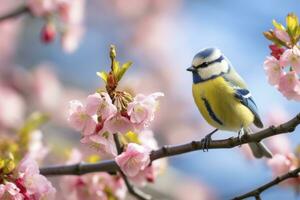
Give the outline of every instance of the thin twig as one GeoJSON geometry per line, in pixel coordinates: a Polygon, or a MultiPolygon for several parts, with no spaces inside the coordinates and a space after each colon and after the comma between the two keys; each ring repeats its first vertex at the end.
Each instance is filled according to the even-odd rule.
{"type": "Polygon", "coordinates": [[[118,133],[114,133],[113,136],[117,151],[118,155],[120,155],[121,154],[123,150],[121,146],[121,144],[118,137],[118,133]]]}
{"type": "MultiPolygon", "coordinates": [[[[232,148],[246,143],[253,142],[258,142],[266,138],[276,135],[289,132],[293,132],[296,127],[300,124],[300,112],[297,116],[287,122],[275,127],[275,125],[250,135],[245,136],[245,135],[240,138],[236,137],[227,139],[219,140],[214,140],[209,143],[207,149],[232,148]]],[[[107,171],[110,172],[118,171],[118,166],[114,160],[107,160],[96,163],[82,163],[71,165],[62,165],[42,167],[40,172],[44,175],[56,175],[73,174],[75,175],[88,173],[93,172],[107,171]]],[[[188,143],[180,145],[176,145],[164,146],[157,150],[151,152],[150,157],[151,161],[153,161],[161,158],[173,156],[198,150],[201,150],[203,146],[203,141],[193,141],[188,143]]]]}
{"type": "MultiPolygon", "coordinates": [[[[150,195],[146,194],[137,188],[136,188],[133,186],[132,186],[127,177],[122,171],[123,170],[119,170],[120,173],[122,177],[123,178],[129,192],[129,193],[135,197],[140,200],[150,200],[153,198],[150,195]]],[[[115,143],[117,149],[118,155],[121,154],[123,150],[119,140],[118,135],[119,134],[115,133],[113,135],[115,143]]]]}
{"type": "Polygon", "coordinates": [[[28,7],[24,5],[25,6],[18,7],[18,8],[14,10],[9,12],[10,13],[5,14],[2,16],[0,16],[0,21],[1,21],[17,17],[23,14],[31,12],[30,11],[28,7]]]}
{"type": "Polygon", "coordinates": [[[257,199],[261,199],[260,196],[260,194],[271,187],[272,187],[282,182],[287,179],[294,178],[295,178],[299,177],[300,169],[300,168],[298,168],[285,174],[276,178],[273,180],[251,191],[247,193],[237,197],[233,198],[233,200],[241,200],[249,197],[253,197],[257,199]]]}

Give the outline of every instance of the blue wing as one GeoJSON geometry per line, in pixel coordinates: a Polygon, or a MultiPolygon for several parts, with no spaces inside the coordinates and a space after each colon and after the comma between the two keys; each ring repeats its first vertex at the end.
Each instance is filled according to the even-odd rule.
{"type": "Polygon", "coordinates": [[[244,81],[234,69],[231,65],[231,69],[230,73],[226,74],[223,75],[224,79],[234,88],[235,92],[235,97],[244,105],[251,110],[251,111],[254,115],[255,119],[254,120],[254,124],[258,127],[262,128],[263,126],[263,124],[258,114],[258,110],[253,98],[246,85],[244,81]]]}
{"type": "Polygon", "coordinates": [[[254,123],[257,127],[262,128],[263,126],[263,124],[258,114],[258,110],[253,98],[249,90],[242,88],[235,88],[235,97],[244,105],[251,110],[255,117],[254,123]]]}

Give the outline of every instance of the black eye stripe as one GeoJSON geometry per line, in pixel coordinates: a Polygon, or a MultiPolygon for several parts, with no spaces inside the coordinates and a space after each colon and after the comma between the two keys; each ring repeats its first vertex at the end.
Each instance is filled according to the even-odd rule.
{"type": "Polygon", "coordinates": [[[225,57],[221,56],[219,58],[210,62],[205,62],[197,66],[195,66],[196,69],[201,68],[205,68],[210,65],[217,62],[221,62],[224,58],[225,57]]]}

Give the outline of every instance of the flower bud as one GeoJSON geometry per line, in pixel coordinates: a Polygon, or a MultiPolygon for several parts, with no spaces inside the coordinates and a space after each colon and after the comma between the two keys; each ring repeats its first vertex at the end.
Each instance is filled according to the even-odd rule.
{"type": "Polygon", "coordinates": [[[56,29],[53,23],[47,23],[42,29],[41,34],[41,38],[42,42],[47,43],[49,43],[53,41],[56,35],[56,29]]]}
{"type": "Polygon", "coordinates": [[[110,56],[111,60],[114,60],[116,57],[116,49],[115,45],[110,45],[110,56]]]}

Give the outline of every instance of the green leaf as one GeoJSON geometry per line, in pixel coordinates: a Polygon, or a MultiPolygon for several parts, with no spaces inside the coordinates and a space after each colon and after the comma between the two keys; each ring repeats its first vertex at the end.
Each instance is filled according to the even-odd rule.
{"type": "Polygon", "coordinates": [[[120,67],[120,63],[118,61],[114,61],[113,64],[113,72],[117,77],[118,72],[119,74],[120,67]]]}
{"type": "Polygon", "coordinates": [[[6,174],[8,174],[12,172],[15,168],[16,167],[15,164],[14,160],[10,159],[7,159],[5,165],[4,169],[3,167],[3,172],[6,174]]]}
{"type": "Polygon", "coordinates": [[[279,23],[275,20],[272,21],[272,22],[275,28],[279,30],[285,30],[285,27],[281,24],[279,23]]]}
{"type": "Polygon", "coordinates": [[[98,72],[96,73],[98,77],[99,76],[106,84],[107,82],[107,78],[108,74],[106,72],[102,71],[103,72],[98,72]]]}
{"type": "Polygon", "coordinates": [[[292,37],[293,37],[297,31],[297,29],[299,25],[298,17],[293,13],[289,13],[286,18],[286,22],[288,34],[289,32],[292,37]]]}
{"type": "Polygon", "coordinates": [[[118,80],[119,81],[120,81],[127,70],[131,67],[132,63],[133,62],[127,62],[123,64],[117,76],[118,80]]]}

